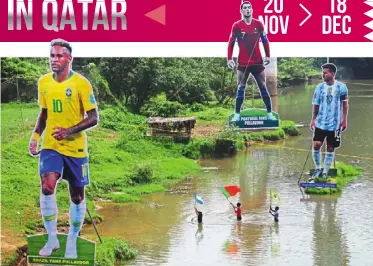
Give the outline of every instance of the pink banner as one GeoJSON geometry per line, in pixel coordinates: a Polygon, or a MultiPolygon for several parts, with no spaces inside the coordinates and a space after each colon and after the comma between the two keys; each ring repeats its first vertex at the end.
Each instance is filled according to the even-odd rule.
{"type": "MultiPolygon", "coordinates": [[[[232,24],[240,18],[240,0],[192,0],[186,1],[168,0],[39,0],[3,0],[0,4],[0,42],[43,42],[59,37],[75,42],[227,42],[232,24]]],[[[270,42],[370,42],[373,38],[373,1],[329,0],[253,0],[254,18],[261,20],[265,24],[270,42]]]]}

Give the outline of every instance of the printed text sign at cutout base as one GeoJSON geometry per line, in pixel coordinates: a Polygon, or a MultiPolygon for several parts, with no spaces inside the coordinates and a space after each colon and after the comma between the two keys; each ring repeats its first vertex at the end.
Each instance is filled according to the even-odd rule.
{"type": "Polygon", "coordinates": [[[78,237],[77,242],[77,247],[78,259],[70,259],[64,258],[66,248],[67,234],[57,234],[60,246],[60,249],[53,252],[50,257],[43,257],[39,256],[40,249],[44,246],[48,239],[48,235],[45,234],[38,235],[28,236],[28,254],[27,258],[29,264],[48,265],[82,265],[95,266],[95,257],[96,245],[94,242],[78,237]]]}
{"type": "Polygon", "coordinates": [[[267,114],[268,116],[268,114],[266,109],[251,108],[250,109],[246,109],[241,111],[240,114],[240,119],[241,120],[232,122],[233,114],[229,116],[229,124],[237,126],[241,129],[275,129],[279,128],[280,121],[278,113],[274,112],[271,113],[278,119],[276,120],[268,120],[267,114]]]}
{"type": "Polygon", "coordinates": [[[337,184],[329,183],[308,183],[304,182],[306,183],[300,183],[299,186],[303,188],[337,188],[337,184]]]}

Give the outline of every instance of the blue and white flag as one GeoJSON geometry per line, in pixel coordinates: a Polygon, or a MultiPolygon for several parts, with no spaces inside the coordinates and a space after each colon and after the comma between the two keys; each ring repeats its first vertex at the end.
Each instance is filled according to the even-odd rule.
{"type": "Polygon", "coordinates": [[[203,205],[204,203],[204,202],[201,197],[198,196],[196,192],[195,195],[195,202],[198,204],[203,205]]]}

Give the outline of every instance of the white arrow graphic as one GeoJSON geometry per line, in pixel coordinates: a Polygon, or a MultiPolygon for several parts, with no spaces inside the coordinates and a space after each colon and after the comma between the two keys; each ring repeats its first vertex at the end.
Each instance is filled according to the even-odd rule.
{"type": "Polygon", "coordinates": [[[371,10],[364,13],[364,14],[372,18],[373,18],[373,9],[371,10]]]}
{"type": "MultiPolygon", "coordinates": [[[[369,22],[364,25],[365,26],[372,30],[373,30],[373,20],[369,22]]],[[[373,9],[370,10],[370,11],[363,13],[366,15],[371,18],[373,18],[373,9]]],[[[373,41],[373,32],[370,33],[364,36],[366,38],[372,41],[373,41]]],[[[371,7],[373,7],[373,1],[371,0],[367,1],[363,2],[371,7]]]]}
{"type": "Polygon", "coordinates": [[[364,3],[372,7],[373,7],[373,1],[365,1],[364,3]]]}
{"type": "Polygon", "coordinates": [[[302,26],[312,15],[302,4],[299,4],[303,10],[307,12],[308,16],[298,25],[302,26]]]}
{"type": "Polygon", "coordinates": [[[369,22],[363,25],[373,30],[373,21],[371,21],[369,22]]]}
{"type": "Polygon", "coordinates": [[[373,41],[373,32],[370,33],[364,36],[366,38],[372,41],[373,41]]]}

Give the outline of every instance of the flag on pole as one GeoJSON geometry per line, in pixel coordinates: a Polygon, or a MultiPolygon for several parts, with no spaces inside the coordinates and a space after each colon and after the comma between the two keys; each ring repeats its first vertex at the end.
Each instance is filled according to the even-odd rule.
{"type": "Polygon", "coordinates": [[[270,195],[271,199],[279,201],[280,199],[280,198],[278,194],[275,190],[271,189],[270,190],[270,195]]]}
{"type": "Polygon", "coordinates": [[[198,204],[203,205],[204,203],[203,199],[199,196],[198,197],[197,193],[195,193],[195,200],[196,204],[198,204]]]}
{"type": "Polygon", "coordinates": [[[239,192],[241,192],[240,188],[236,185],[231,185],[233,186],[229,186],[219,187],[219,189],[227,199],[230,197],[234,196],[239,192]]]}

